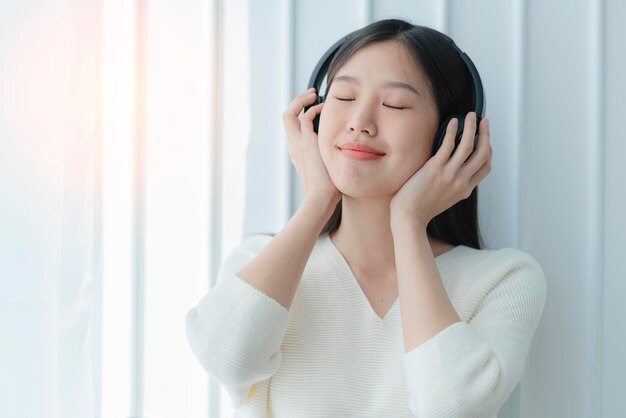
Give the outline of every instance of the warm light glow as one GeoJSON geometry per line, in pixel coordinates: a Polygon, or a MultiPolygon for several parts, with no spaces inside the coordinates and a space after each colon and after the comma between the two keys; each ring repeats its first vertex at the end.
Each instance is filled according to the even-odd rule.
{"type": "MultiPolygon", "coordinates": [[[[222,255],[240,243],[243,229],[247,152],[250,133],[250,102],[247,0],[225,1],[223,21],[222,101],[217,109],[209,107],[214,102],[210,86],[217,56],[207,56],[207,31],[212,31],[206,12],[207,2],[183,8],[173,3],[153,1],[147,6],[146,72],[137,80],[136,2],[110,0],[58,7],[52,2],[22,7],[25,17],[4,30],[12,36],[4,44],[0,104],[1,139],[11,138],[6,148],[32,176],[28,178],[38,190],[61,189],[66,199],[93,197],[78,196],[87,180],[93,188],[95,178],[84,178],[85,164],[102,161],[102,334],[93,340],[101,344],[101,381],[84,385],[84,393],[76,394],[80,399],[97,399],[103,417],[132,416],[132,377],[135,370],[132,356],[134,256],[136,169],[137,83],[145,85],[145,112],[146,170],[139,182],[146,185],[146,279],[144,399],[146,417],[175,416],[167,411],[185,408],[196,416],[207,416],[207,374],[190,354],[184,331],[184,313],[208,291],[209,274],[208,249],[208,201],[222,206],[222,255]],[[222,140],[222,197],[209,196],[209,143],[222,140]],[[221,115],[222,138],[213,137],[210,112],[221,115]],[[102,154],[95,156],[98,134],[101,138],[102,154]],[[95,21],[101,25],[100,45],[97,41],[95,21]]],[[[233,416],[230,399],[221,391],[221,418],[233,416]]],[[[88,347],[85,359],[92,354],[88,347]]]]}
{"type": "Polygon", "coordinates": [[[93,301],[96,284],[93,275],[94,201],[97,191],[94,179],[97,136],[97,54],[96,33],[97,11],[92,3],[30,1],[26,2],[3,2],[0,8],[0,143],[0,201],[2,223],[0,227],[0,269],[2,305],[10,314],[0,311],[2,339],[0,354],[2,385],[0,389],[0,416],[42,416],[50,414],[69,417],[93,416],[94,403],[93,382],[96,359],[93,354],[94,317],[98,316],[93,301]]]}
{"type": "Polygon", "coordinates": [[[95,7],[89,3],[76,5],[72,8],[58,8],[48,2],[26,11],[23,20],[15,21],[12,27],[4,27],[2,32],[11,34],[3,45],[3,75],[0,105],[4,138],[15,138],[10,143],[15,149],[13,154],[23,166],[29,168],[37,185],[45,189],[47,184],[55,179],[50,174],[62,166],[66,177],[65,186],[70,193],[83,186],[72,181],[81,177],[73,175],[86,161],[71,158],[71,155],[84,153],[84,146],[92,146],[92,140],[84,140],[95,135],[96,74],[96,49],[93,23],[97,17],[95,7]],[[74,33],[86,34],[82,39],[75,39],[74,33]],[[84,123],[76,123],[88,121],[86,130],[84,123]],[[88,56],[82,53],[90,50],[88,56]],[[65,13],[59,15],[59,9],[65,13]]]}

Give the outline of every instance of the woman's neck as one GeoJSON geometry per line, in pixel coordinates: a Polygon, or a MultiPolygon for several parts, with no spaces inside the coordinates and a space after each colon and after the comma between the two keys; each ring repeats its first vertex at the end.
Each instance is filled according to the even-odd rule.
{"type": "MultiPolygon", "coordinates": [[[[395,257],[393,237],[390,224],[390,217],[389,202],[382,202],[377,204],[373,202],[357,205],[352,200],[351,204],[342,206],[342,216],[340,224],[337,230],[330,234],[330,238],[335,246],[342,254],[355,274],[365,275],[375,277],[395,277],[395,257]]],[[[428,235],[434,257],[454,247],[446,242],[428,235]]],[[[342,205],[346,203],[344,198],[342,205]]]]}

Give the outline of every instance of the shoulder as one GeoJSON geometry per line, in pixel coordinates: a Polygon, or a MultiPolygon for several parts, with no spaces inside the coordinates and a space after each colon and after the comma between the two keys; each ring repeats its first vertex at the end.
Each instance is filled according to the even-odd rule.
{"type": "Polygon", "coordinates": [[[497,274],[502,271],[512,269],[528,269],[543,274],[540,264],[534,257],[529,254],[518,249],[508,247],[497,249],[478,249],[463,245],[458,245],[442,255],[442,259],[446,260],[445,265],[457,273],[466,273],[470,271],[490,272],[497,274]]]}
{"type": "Polygon", "coordinates": [[[511,318],[519,319],[531,316],[541,316],[547,297],[547,283],[545,273],[537,259],[525,252],[515,248],[485,249],[478,250],[471,248],[466,249],[469,259],[468,265],[470,293],[474,296],[476,301],[480,300],[484,303],[505,303],[509,306],[511,318]]]}
{"type": "Polygon", "coordinates": [[[462,251],[459,251],[458,261],[463,264],[465,268],[486,273],[488,272],[494,275],[502,275],[514,270],[525,270],[537,277],[545,279],[543,270],[539,262],[530,254],[518,249],[508,247],[497,249],[476,249],[471,247],[461,246],[462,251]]]}
{"type": "Polygon", "coordinates": [[[274,236],[270,234],[263,234],[257,233],[244,236],[240,243],[232,249],[226,254],[220,267],[217,280],[218,282],[227,277],[234,275],[260,253],[263,248],[272,240],[274,236]]]}
{"type": "Polygon", "coordinates": [[[528,253],[518,249],[508,247],[497,249],[483,249],[479,250],[471,248],[467,248],[467,253],[470,258],[471,268],[475,275],[491,277],[491,280],[499,283],[507,279],[525,283],[527,286],[538,287],[545,287],[546,283],[546,278],[543,270],[537,259],[528,253]]]}

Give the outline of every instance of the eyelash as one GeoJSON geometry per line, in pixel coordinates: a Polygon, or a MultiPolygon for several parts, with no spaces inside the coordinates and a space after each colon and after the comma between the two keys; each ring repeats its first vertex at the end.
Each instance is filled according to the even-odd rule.
{"type": "MultiPolygon", "coordinates": [[[[389,108],[396,110],[400,110],[407,109],[404,107],[398,107],[387,105],[383,103],[383,105],[389,108]]],[[[350,99],[335,97],[337,100],[344,101],[352,101],[355,99],[350,99]]]]}

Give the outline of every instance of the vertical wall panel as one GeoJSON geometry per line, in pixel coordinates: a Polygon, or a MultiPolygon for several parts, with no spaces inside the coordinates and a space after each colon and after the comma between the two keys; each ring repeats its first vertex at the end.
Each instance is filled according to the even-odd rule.
{"type": "Polygon", "coordinates": [[[542,356],[534,358],[543,372],[543,385],[525,387],[523,396],[533,401],[524,403],[524,417],[584,417],[595,416],[588,386],[596,384],[590,371],[599,366],[590,357],[588,342],[595,335],[589,326],[588,306],[591,302],[587,294],[588,282],[597,278],[588,276],[591,260],[588,252],[590,236],[589,227],[593,220],[589,218],[587,201],[595,195],[588,182],[593,166],[587,158],[591,145],[600,139],[589,137],[589,101],[592,96],[590,67],[585,63],[593,56],[588,11],[588,2],[579,1],[557,2],[530,1],[529,5],[528,70],[527,102],[522,153],[522,220],[521,241],[522,249],[536,255],[546,274],[548,282],[548,301],[543,320],[538,329],[535,343],[542,356]],[[557,16],[558,28],[554,28],[557,16]]]}
{"type": "Polygon", "coordinates": [[[189,387],[191,382],[201,382],[201,373],[187,343],[184,320],[191,303],[196,303],[202,294],[195,293],[193,300],[188,295],[207,281],[209,190],[208,176],[209,142],[206,122],[209,102],[208,91],[208,18],[206,6],[202,1],[187,2],[185,8],[170,2],[151,0],[145,11],[145,39],[142,43],[145,65],[140,73],[140,81],[145,85],[145,176],[142,180],[145,184],[145,284],[144,349],[142,355],[145,368],[137,370],[144,385],[136,401],[135,415],[156,418],[183,416],[194,417],[206,410],[205,385],[189,387]]]}
{"type": "MultiPolygon", "coordinates": [[[[220,0],[210,0],[205,2],[207,25],[205,29],[207,36],[207,72],[206,76],[208,97],[207,110],[207,139],[209,152],[207,168],[208,194],[208,224],[206,228],[208,236],[207,267],[208,277],[200,277],[196,284],[196,293],[193,302],[197,300],[199,295],[205,295],[207,291],[215,285],[222,260],[222,208],[221,204],[222,186],[221,164],[222,158],[221,116],[222,76],[223,48],[222,44],[223,34],[223,14],[220,0]]],[[[200,394],[195,396],[195,403],[203,402],[206,410],[200,409],[203,417],[207,415],[211,418],[219,416],[221,404],[220,398],[222,394],[220,385],[211,377],[203,373],[205,379],[196,378],[197,386],[200,394]],[[204,393],[208,399],[201,395],[204,393]]],[[[201,367],[200,372],[205,372],[201,367]]],[[[194,363],[198,364],[194,357],[194,363]]]]}
{"type": "Polygon", "coordinates": [[[486,114],[490,122],[491,142],[494,154],[492,170],[479,186],[479,213],[480,225],[487,248],[516,247],[518,239],[518,213],[517,208],[519,141],[520,96],[518,90],[521,54],[520,45],[519,11],[516,2],[494,2],[482,0],[477,2],[455,2],[451,9],[450,30],[449,35],[453,37],[460,48],[471,57],[480,73],[486,95],[486,114]]]}
{"type": "Polygon", "coordinates": [[[246,159],[249,142],[252,135],[251,126],[252,103],[250,94],[251,88],[249,29],[249,0],[231,0],[222,2],[222,23],[221,86],[222,92],[220,105],[222,119],[220,123],[221,159],[220,171],[222,178],[221,193],[222,217],[221,221],[222,235],[222,255],[225,256],[229,251],[240,243],[243,230],[245,211],[246,180],[249,170],[246,159]]]}
{"type": "Polygon", "coordinates": [[[603,360],[602,369],[604,373],[602,385],[603,391],[602,405],[605,418],[617,417],[623,415],[624,407],[626,364],[623,357],[626,352],[626,304],[624,300],[626,293],[626,276],[623,263],[626,252],[626,186],[624,180],[626,176],[626,142],[624,134],[624,112],[626,108],[626,50],[623,43],[626,38],[626,3],[620,0],[607,0],[605,8],[605,69],[604,73],[605,109],[605,117],[603,121],[605,127],[604,168],[604,274],[602,278],[592,277],[591,280],[603,280],[604,305],[596,308],[603,310],[603,360]]]}
{"type": "Polygon", "coordinates": [[[246,197],[244,234],[263,232],[278,232],[291,215],[287,217],[284,211],[290,206],[287,202],[289,193],[285,186],[288,179],[287,163],[291,164],[288,154],[287,142],[282,123],[282,115],[290,100],[291,86],[286,84],[291,78],[291,46],[294,34],[288,33],[292,22],[288,2],[277,0],[260,2],[249,1],[249,14],[250,30],[248,36],[250,59],[250,115],[251,119],[249,143],[246,153],[247,176],[246,181],[246,197]]]}
{"type": "Polygon", "coordinates": [[[449,16],[448,0],[442,0],[421,1],[407,0],[390,1],[380,0],[373,0],[373,12],[374,20],[393,18],[408,19],[412,24],[425,25],[447,33],[449,25],[449,16]]]}
{"type": "Polygon", "coordinates": [[[132,291],[134,255],[133,250],[133,215],[134,125],[134,77],[136,44],[135,39],[135,4],[118,0],[102,2],[103,9],[102,62],[102,160],[103,176],[102,207],[103,229],[102,252],[103,273],[102,288],[102,346],[101,413],[103,417],[112,416],[127,416],[131,414],[131,371],[132,312],[133,306],[132,291]]]}
{"type": "Polygon", "coordinates": [[[593,414],[602,415],[602,400],[603,382],[602,357],[603,347],[602,311],[603,301],[602,288],[604,280],[603,269],[603,209],[604,137],[604,96],[603,85],[604,57],[604,17],[602,0],[593,0],[588,3],[587,15],[588,33],[588,47],[589,55],[586,61],[588,73],[588,88],[587,159],[589,166],[589,175],[585,180],[589,193],[587,197],[587,218],[586,231],[588,235],[586,252],[588,257],[586,287],[585,292],[587,300],[583,314],[586,318],[586,325],[589,330],[589,337],[586,342],[585,351],[588,360],[587,369],[582,371],[587,385],[588,400],[587,411],[593,411],[593,414]]]}
{"type": "Polygon", "coordinates": [[[143,416],[145,390],[144,381],[145,351],[145,325],[146,287],[145,283],[147,259],[146,244],[146,207],[148,190],[146,164],[148,159],[146,142],[148,133],[146,111],[147,96],[146,92],[147,38],[147,0],[136,0],[135,31],[135,67],[133,111],[134,118],[133,133],[134,152],[133,201],[133,263],[132,300],[131,357],[131,415],[139,417],[143,416]]]}

